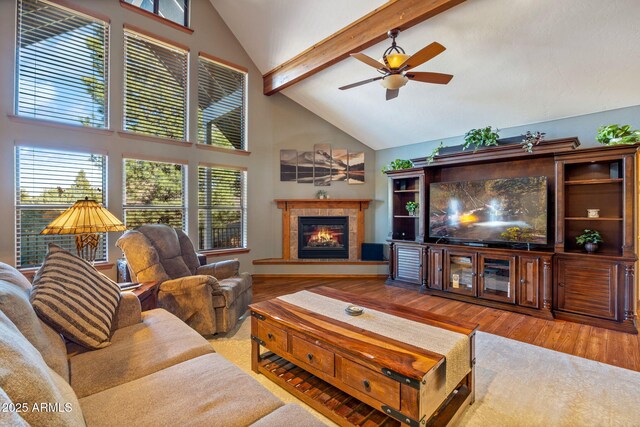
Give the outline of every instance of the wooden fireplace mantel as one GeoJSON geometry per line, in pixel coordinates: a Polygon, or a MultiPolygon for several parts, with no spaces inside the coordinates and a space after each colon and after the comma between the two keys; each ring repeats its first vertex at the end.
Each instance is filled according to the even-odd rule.
{"type": "Polygon", "coordinates": [[[291,230],[291,209],[357,209],[357,248],[356,246],[358,260],[361,258],[361,247],[365,237],[364,222],[364,210],[367,209],[372,199],[275,199],[278,208],[283,210],[282,219],[282,259],[287,260],[291,259],[291,250],[290,246],[291,230]]]}

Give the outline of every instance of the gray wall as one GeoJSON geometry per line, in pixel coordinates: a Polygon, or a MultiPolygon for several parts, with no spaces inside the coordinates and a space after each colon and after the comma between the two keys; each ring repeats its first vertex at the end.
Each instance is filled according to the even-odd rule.
{"type": "MultiPolygon", "coordinates": [[[[516,136],[526,133],[528,130],[546,132],[546,139],[552,139],[577,136],[581,143],[581,147],[586,148],[600,145],[594,140],[597,133],[596,129],[601,125],[616,124],[629,124],[636,128],[640,128],[640,105],[630,107],[540,123],[523,126],[501,129],[499,133],[501,138],[516,136]]],[[[431,141],[390,149],[376,151],[376,171],[379,177],[375,183],[375,197],[377,201],[375,213],[375,241],[383,243],[388,236],[389,228],[386,204],[388,196],[387,189],[387,182],[379,171],[383,166],[396,159],[408,159],[421,157],[429,155],[442,140],[445,146],[453,146],[464,143],[463,135],[440,140],[431,141]]]]}
{"type": "MultiPolygon", "coordinates": [[[[249,254],[239,256],[244,270],[253,271],[252,258],[280,257],[280,216],[272,200],[276,197],[312,197],[315,192],[313,186],[305,185],[280,186],[278,164],[279,148],[310,150],[315,142],[330,142],[336,146],[365,151],[371,170],[366,170],[371,182],[363,186],[336,185],[328,188],[333,197],[373,197],[373,176],[374,152],[282,95],[262,96],[262,79],[260,73],[208,0],[191,0],[191,25],[195,33],[187,34],[123,8],[114,0],[74,0],[70,2],[111,17],[110,86],[110,119],[112,131],[120,130],[122,121],[123,55],[123,23],[133,25],[190,47],[190,59],[189,114],[194,117],[197,110],[197,82],[194,76],[197,69],[197,53],[202,51],[249,68],[248,99],[248,147],[252,154],[248,157],[204,150],[195,146],[183,147],[121,136],[116,132],[105,134],[67,127],[52,127],[36,122],[28,123],[11,120],[8,116],[13,113],[15,52],[16,1],[0,0],[0,237],[0,261],[15,265],[14,160],[14,142],[25,141],[37,146],[79,149],[92,148],[108,152],[108,208],[118,217],[122,218],[122,158],[124,153],[155,158],[185,160],[188,164],[188,233],[195,239],[197,232],[197,168],[199,161],[248,167],[248,245],[251,250],[249,254]]],[[[122,254],[114,245],[120,233],[110,233],[108,237],[109,260],[113,261],[122,254]]],[[[194,120],[189,126],[190,140],[194,141],[197,130],[194,120]]]]}

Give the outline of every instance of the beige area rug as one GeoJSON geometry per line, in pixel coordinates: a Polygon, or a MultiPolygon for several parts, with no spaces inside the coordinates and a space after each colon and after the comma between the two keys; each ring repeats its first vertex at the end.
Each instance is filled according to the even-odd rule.
{"type": "MultiPolygon", "coordinates": [[[[541,426],[619,426],[640,427],[640,373],[561,353],[478,331],[476,345],[476,402],[465,411],[459,426],[512,426],[516,427],[541,426]]],[[[254,374],[250,368],[250,321],[244,320],[234,331],[210,341],[215,350],[250,374],[286,403],[295,402],[308,409],[329,425],[334,424],[263,376],[254,374]]]]}

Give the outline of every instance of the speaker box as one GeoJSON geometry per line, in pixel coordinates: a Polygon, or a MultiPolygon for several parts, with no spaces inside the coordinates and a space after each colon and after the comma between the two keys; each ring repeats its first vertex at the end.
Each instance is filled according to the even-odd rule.
{"type": "Polygon", "coordinates": [[[385,259],[384,253],[386,244],[374,243],[363,243],[361,249],[361,254],[362,252],[361,259],[364,261],[384,261],[385,259]]]}

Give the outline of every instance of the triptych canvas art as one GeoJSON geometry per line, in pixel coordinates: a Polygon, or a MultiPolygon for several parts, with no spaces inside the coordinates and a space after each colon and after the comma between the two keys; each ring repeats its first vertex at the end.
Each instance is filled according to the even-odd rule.
{"type": "Polygon", "coordinates": [[[310,184],[312,183],[316,186],[330,186],[332,181],[345,181],[349,184],[364,184],[365,180],[364,152],[351,152],[346,149],[332,149],[331,144],[316,144],[313,151],[280,150],[280,180],[285,181],[310,184]]]}

